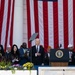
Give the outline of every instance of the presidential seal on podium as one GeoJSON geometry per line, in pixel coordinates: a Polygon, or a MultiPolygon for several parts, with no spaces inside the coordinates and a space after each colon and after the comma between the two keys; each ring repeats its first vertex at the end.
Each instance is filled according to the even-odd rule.
{"type": "Polygon", "coordinates": [[[58,58],[62,58],[64,53],[62,52],[64,51],[58,50],[55,52],[55,56],[58,58]]]}

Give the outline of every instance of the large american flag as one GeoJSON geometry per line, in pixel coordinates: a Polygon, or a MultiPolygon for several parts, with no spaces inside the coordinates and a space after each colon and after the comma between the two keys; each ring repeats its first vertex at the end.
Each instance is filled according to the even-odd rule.
{"type": "Polygon", "coordinates": [[[6,51],[7,44],[8,45],[12,45],[13,39],[13,26],[14,12],[14,4],[15,0],[0,0],[0,45],[1,43],[6,51]]]}
{"type": "MultiPolygon", "coordinates": [[[[33,33],[39,33],[38,38],[40,38],[40,42],[42,46],[43,45],[45,48],[45,49],[49,46],[51,46],[53,48],[57,48],[58,46],[58,45],[62,44],[62,48],[67,48],[68,44],[73,44],[75,50],[75,0],[58,0],[57,2],[47,1],[31,0],[26,0],[27,14],[27,27],[28,35],[28,39],[29,41],[29,39],[33,33]]],[[[31,43],[28,41],[28,45],[30,48],[32,44],[33,46],[35,43],[35,41],[34,41],[31,43]]]]}

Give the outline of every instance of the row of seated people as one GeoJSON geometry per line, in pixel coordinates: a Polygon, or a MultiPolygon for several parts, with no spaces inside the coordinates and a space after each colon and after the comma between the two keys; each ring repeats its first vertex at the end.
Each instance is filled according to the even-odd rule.
{"type": "Polygon", "coordinates": [[[7,48],[5,53],[2,45],[0,45],[0,61],[4,61],[3,60],[11,62],[13,66],[14,65],[18,64],[22,65],[27,62],[30,61],[29,56],[28,54],[27,56],[27,50],[28,52],[26,45],[26,43],[23,43],[20,48],[19,50],[18,47],[15,43],[11,48],[10,44],[7,48]],[[24,53],[23,51],[24,49],[24,53]],[[25,53],[25,51],[26,51],[26,52],[25,53]]]}

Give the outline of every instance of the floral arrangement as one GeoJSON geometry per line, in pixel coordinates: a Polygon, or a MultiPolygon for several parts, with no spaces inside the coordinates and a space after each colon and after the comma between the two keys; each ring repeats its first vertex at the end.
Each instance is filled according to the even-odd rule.
{"type": "Polygon", "coordinates": [[[12,63],[7,61],[3,61],[5,60],[1,61],[0,62],[0,69],[3,70],[11,70],[12,74],[15,74],[16,70],[24,70],[22,69],[29,70],[30,71],[30,75],[31,75],[31,71],[34,66],[34,64],[30,62],[28,62],[24,64],[22,65],[24,66],[17,65],[19,64],[15,65],[12,65],[12,63]]]}
{"type": "Polygon", "coordinates": [[[11,62],[0,61],[0,69],[7,69],[10,65],[11,67],[11,62]]]}
{"type": "Polygon", "coordinates": [[[34,64],[30,62],[26,62],[28,63],[23,64],[24,69],[31,70],[33,68],[34,64]]]}

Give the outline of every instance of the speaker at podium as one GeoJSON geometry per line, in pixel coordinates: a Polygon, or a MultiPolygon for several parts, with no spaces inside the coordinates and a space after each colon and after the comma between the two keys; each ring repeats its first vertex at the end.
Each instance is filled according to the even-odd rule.
{"type": "Polygon", "coordinates": [[[50,52],[50,65],[53,66],[68,66],[69,58],[69,50],[65,49],[51,49],[50,52]]]}

